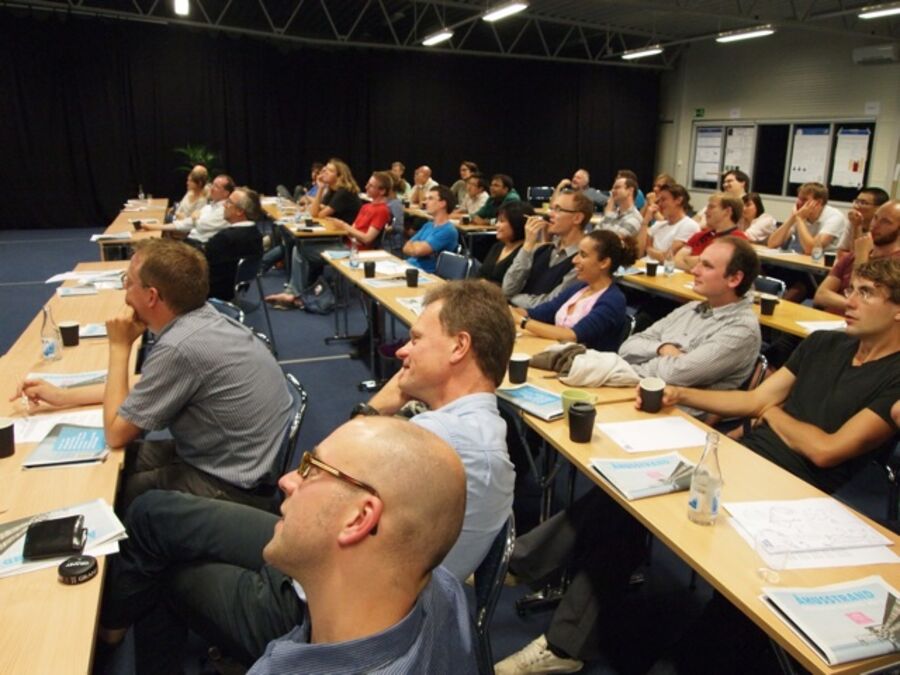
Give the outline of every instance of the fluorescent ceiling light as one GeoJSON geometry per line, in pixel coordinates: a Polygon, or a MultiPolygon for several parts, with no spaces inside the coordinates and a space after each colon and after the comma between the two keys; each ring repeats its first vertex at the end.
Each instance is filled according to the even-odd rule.
{"type": "Polygon", "coordinates": [[[746,29],[721,33],[717,36],[716,41],[720,43],[727,43],[772,35],[775,31],[771,24],[762,26],[746,29]]]}
{"type": "Polygon", "coordinates": [[[529,5],[525,2],[513,1],[490,10],[482,16],[483,20],[490,22],[494,22],[525,10],[529,5]]]}
{"type": "Polygon", "coordinates": [[[884,5],[863,8],[858,17],[862,19],[875,19],[900,14],[900,3],[893,3],[884,5]]]}
{"type": "Polygon", "coordinates": [[[433,46],[448,40],[453,36],[453,32],[449,30],[445,29],[425,38],[421,43],[425,46],[433,46]]]}
{"type": "Polygon", "coordinates": [[[659,44],[624,52],[621,56],[622,59],[627,60],[633,60],[657,55],[663,52],[663,48],[659,44]]]}
{"type": "Polygon", "coordinates": [[[175,0],[174,5],[174,10],[177,15],[186,16],[189,14],[189,0],[175,0]]]}

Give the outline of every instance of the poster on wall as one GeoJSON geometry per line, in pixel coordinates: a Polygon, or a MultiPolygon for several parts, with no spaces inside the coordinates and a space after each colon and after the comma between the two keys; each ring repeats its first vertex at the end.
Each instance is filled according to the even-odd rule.
{"type": "Polygon", "coordinates": [[[870,134],[869,129],[849,128],[840,128],[837,133],[836,146],[830,185],[859,189],[863,184],[868,155],[870,134]]]}
{"type": "Polygon", "coordinates": [[[694,181],[718,183],[722,149],[723,127],[698,127],[697,131],[694,157],[693,176],[694,181]]]}
{"type": "Polygon", "coordinates": [[[791,157],[789,183],[817,182],[824,183],[827,167],[827,159],[830,140],[830,126],[795,126],[791,157]]]}
{"type": "Polygon", "coordinates": [[[729,127],[726,133],[723,171],[739,169],[749,175],[753,176],[753,164],[756,140],[756,127],[729,127]]]}

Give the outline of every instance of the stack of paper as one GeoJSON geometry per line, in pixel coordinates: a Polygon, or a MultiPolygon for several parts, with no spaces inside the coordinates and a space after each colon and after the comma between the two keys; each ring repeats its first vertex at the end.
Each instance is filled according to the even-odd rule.
{"type": "Polygon", "coordinates": [[[96,556],[118,553],[118,542],[127,537],[124,526],[116,516],[111,506],[102,499],[36,515],[30,518],[0,524],[0,578],[56,566],[66,557],[25,562],[23,556],[25,530],[28,524],[44,519],[58,518],[76,515],[84,515],[84,524],[88,531],[87,541],[83,553],[96,556]]]}
{"type": "MultiPolygon", "coordinates": [[[[106,241],[117,241],[121,240],[126,241],[131,239],[133,233],[126,231],[121,231],[123,232],[104,234],[93,234],[90,239],[91,242],[106,241]]],[[[144,209],[125,209],[125,211],[138,211],[144,209]]]]}
{"type": "Polygon", "coordinates": [[[41,379],[55,386],[63,388],[68,388],[106,383],[107,370],[97,370],[95,371],[86,371],[71,373],[28,373],[25,377],[26,380],[34,380],[41,379]]]}
{"type": "Polygon", "coordinates": [[[89,410],[35,415],[15,419],[14,432],[17,443],[38,443],[47,436],[57,424],[70,424],[91,427],[103,427],[103,411],[101,407],[89,410]]]}
{"type": "Polygon", "coordinates": [[[704,446],[706,441],[706,432],[685,419],[678,417],[666,417],[657,419],[611,423],[598,423],[596,427],[624,450],[631,453],[667,450],[704,446]]]}
{"type": "Polygon", "coordinates": [[[563,411],[561,395],[527,383],[525,384],[499,388],[495,391],[497,396],[510,402],[523,410],[544,420],[550,421],[563,417],[563,411]]]}
{"type": "Polygon", "coordinates": [[[900,651],[900,593],[878,576],[870,576],[856,581],[811,588],[763,588],[763,599],[778,616],[825,661],[831,665],[889,654],[900,651]]]}
{"type": "Polygon", "coordinates": [[[104,461],[109,452],[105,441],[103,428],[64,424],[57,424],[23,462],[22,466],[28,468],[80,464],[92,464],[104,461]]]}
{"type": "Polygon", "coordinates": [[[892,541],[864,522],[847,508],[830,497],[793,500],[738,502],[730,502],[723,505],[732,517],[730,523],[770,567],[776,559],[786,569],[816,568],[889,563],[900,563],[900,559],[889,547],[892,541]]]}
{"type": "Polygon", "coordinates": [[[695,465],[676,452],[663,455],[639,459],[607,459],[595,458],[591,460],[591,467],[608,481],[629,500],[687,490],[689,486],[695,465]]]}

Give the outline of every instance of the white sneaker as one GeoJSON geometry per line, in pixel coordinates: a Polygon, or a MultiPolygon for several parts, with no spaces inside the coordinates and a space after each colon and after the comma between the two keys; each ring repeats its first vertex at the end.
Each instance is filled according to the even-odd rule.
{"type": "Polygon", "coordinates": [[[523,649],[511,655],[494,666],[494,675],[516,675],[564,673],[572,673],[580,671],[584,664],[580,660],[556,656],[549,648],[546,637],[541,635],[523,649]]]}

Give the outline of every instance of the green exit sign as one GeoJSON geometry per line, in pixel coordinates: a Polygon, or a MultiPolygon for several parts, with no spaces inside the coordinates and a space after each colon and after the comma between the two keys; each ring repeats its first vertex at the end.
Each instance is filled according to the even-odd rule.
{"type": "Polygon", "coordinates": [[[705,117],[705,108],[696,108],[695,111],[695,117],[697,118],[701,118],[705,117]]]}

